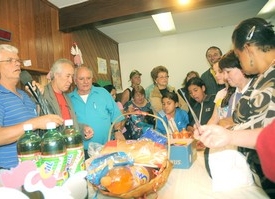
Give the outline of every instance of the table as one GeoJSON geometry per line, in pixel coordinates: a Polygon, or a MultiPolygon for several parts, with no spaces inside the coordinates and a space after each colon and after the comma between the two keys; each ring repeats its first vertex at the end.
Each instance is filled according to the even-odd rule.
{"type": "MultiPolygon", "coordinates": [[[[205,168],[204,161],[203,152],[197,152],[197,158],[193,164],[189,169],[172,169],[166,184],[163,188],[158,191],[158,199],[247,199],[245,198],[254,199],[264,199],[269,198],[260,187],[254,185],[240,188],[229,191],[219,192],[214,192],[212,189],[212,184],[211,179],[208,174],[205,168]]],[[[98,199],[109,199],[114,197],[108,197],[98,193],[98,199]]],[[[89,199],[93,199],[94,191],[90,188],[90,194],[89,199]]],[[[151,198],[156,198],[152,196],[151,198]]]]}

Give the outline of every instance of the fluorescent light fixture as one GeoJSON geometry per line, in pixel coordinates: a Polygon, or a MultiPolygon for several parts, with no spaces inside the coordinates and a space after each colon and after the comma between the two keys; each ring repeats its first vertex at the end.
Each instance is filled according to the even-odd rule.
{"type": "Polygon", "coordinates": [[[174,31],[175,29],[175,27],[174,22],[172,17],[171,12],[165,12],[167,13],[163,13],[152,15],[152,17],[158,27],[159,31],[162,32],[167,32],[174,31]]]}
{"type": "Polygon", "coordinates": [[[261,14],[265,14],[270,12],[275,9],[275,0],[269,0],[265,5],[260,11],[258,14],[260,15],[261,14]]]}

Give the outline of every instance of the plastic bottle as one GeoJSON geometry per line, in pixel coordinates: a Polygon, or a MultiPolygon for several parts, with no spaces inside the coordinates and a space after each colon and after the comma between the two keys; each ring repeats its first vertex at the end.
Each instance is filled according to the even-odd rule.
{"type": "Polygon", "coordinates": [[[116,194],[122,194],[132,190],[141,185],[146,183],[150,181],[149,173],[145,167],[141,166],[118,166],[120,167],[115,167],[110,170],[105,176],[101,178],[101,185],[106,188],[109,192],[116,194]]]}
{"type": "Polygon", "coordinates": [[[56,124],[54,122],[50,122],[48,123],[47,124],[47,132],[43,135],[41,143],[41,169],[45,178],[48,176],[52,175],[56,178],[58,186],[63,184],[64,182],[68,177],[68,173],[66,170],[66,161],[67,163],[66,155],[66,151],[65,140],[63,136],[56,128],[56,124]]]}
{"type": "Polygon", "coordinates": [[[39,167],[41,162],[40,161],[40,153],[41,155],[40,149],[41,139],[39,135],[34,132],[33,133],[33,129],[32,124],[25,124],[24,123],[23,128],[25,132],[19,139],[17,143],[17,150],[19,162],[21,162],[31,160],[35,162],[37,167],[39,167]]]}
{"type": "Polygon", "coordinates": [[[63,135],[65,139],[65,142],[67,150],[67,170],[69,173],[69,175],[72,175],[77,172],[85,170],[84,157],[84,149],[83,144],[82,137],[80,133],[74,129],[73,125],[73,121],[74,120],[70,119],[69,120],[65,120],[65,128],[63,132],[63,135]]]}

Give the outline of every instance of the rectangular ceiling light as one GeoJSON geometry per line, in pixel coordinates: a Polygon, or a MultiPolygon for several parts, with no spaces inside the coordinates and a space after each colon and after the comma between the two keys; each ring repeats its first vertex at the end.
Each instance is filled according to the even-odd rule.
{"type": "Polygon", "coordinates": [[[174,22],[172,17],[171,12],[165,12],[167,13],[163,13],[152,15],[152,17],[158,27],[159,31],[162,32],[167,32],[174,31],[175,29],[175,27],[174,22]]]}
{"type": "Polygon", "coordinates": [[[265,5],[260,11],[258,14],[259,14],[259,15],[268,13],[272,11],[274,11],[275,7],[275,0],[269,0],[265,5]]]}

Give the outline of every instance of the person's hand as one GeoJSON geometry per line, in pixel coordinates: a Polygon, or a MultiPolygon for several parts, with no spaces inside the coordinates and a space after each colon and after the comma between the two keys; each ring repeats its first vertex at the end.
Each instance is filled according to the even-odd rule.
{"type": "Polygon", "coordinates": [[[116,133],[115,131],[115,140],[126,140],[122,132],[121,131],[117,131],[116,133]]]}
{"type": "Polygon", "coordinates": [[[46,125],[47,123],[52,122],[56,123],[57,126],[63,125],[64,120],[59,116],[57,115],[51,114],[47,114],[49,115],[45,115],[34,118],[28,121],[29,123],[33,124],[33,128],[36,129],[46,129],[46,125]]]}
{"type": "Polygon", "coordinates": [[[89,126],[85,125],[83,130],[84,136],[84,137],[86,140],[90,139],[94,136],[94,132],[92,128],[89,126]]]}
{"type": "MultiPolygon", "coordinates": [[[[44,92],[44,87],[40,84],[37,82],[33,80],[31,86],[32,84],[32,88],[35,92],[37,88],[38,89],[42,95],[44,92]]],[[[25,86],[25,90],[32,95],[32,94],[28,86],[25,86]]]]}
{"type": "Polygon", "coordinates": [[[195,129],[194,133],[194,137],[199,140],[203,142],[204,145],[210,148],[214,148],[223,147],[229,144],[230,144],[231,140],[232,133],[228,130],[220,126],[216,125],[202,125],[199,130],[197,129],[195,129]]]}
{"type": "Polygon", "coordinates": [[[234,127],[234,123],[232,117],[225,117],[227,118],[220,119],[218,125],[222,126],[223,127],[228,129],[232,127],[233,125],[234,127]]]}

